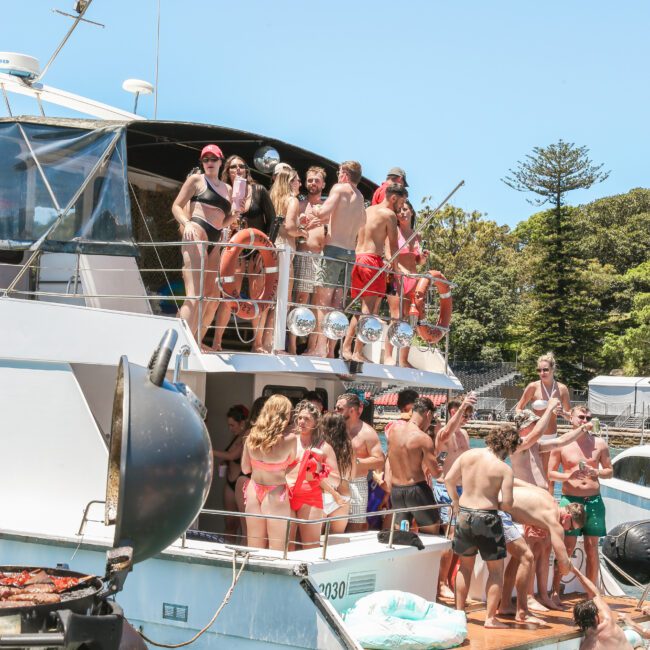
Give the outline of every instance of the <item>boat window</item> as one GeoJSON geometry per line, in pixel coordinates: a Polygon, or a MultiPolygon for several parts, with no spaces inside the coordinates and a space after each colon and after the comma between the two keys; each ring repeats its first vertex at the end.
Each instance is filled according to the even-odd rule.
{"type": "Polygon", "coordinates": [[[131,219],[126,172],[126,139],[124,127],[74,128],[64,124],[47,124],[15,121],[0,123],[0,241],[0,248],[26,249],[45,235],[42,250],[58,252],[74,252],[129,255],[136,254],[131,239],[131,219]]]}
{"type": "Polygon", "coordinates": [[[630,456],[621,459],[614,463],[614,478],[633,483],[642,486],[650,486],[650,457],[634,456],[630,456]]]}

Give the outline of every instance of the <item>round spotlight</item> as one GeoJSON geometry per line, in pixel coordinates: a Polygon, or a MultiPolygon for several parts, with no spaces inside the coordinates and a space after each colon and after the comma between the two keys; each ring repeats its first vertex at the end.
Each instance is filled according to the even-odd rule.
{"type": "Polygon", "coordinates": [[[383,325],[380,319],[371,315],[361,316],[359,320],[357,328],[357,337],[362,343],[367,344],[373,343],[381,340],[383,331],[383,325]]]}
{"type": "Polygon", "coordinates": [[[316,318],[312,311],[306,307],[297,307],[290,312],[287,319],[287,326],[290,332],[296,336],[303,337],[308,335],[313,332],[316,327],[316,318]]]}
{"type": "Polygon", "coordinates": [[[339,311],[329,311],[323,320],[322,332],[328,339],[335,340],[344,338],[347,332],[349,326],[349,322],[345,314],[339,311]]]}

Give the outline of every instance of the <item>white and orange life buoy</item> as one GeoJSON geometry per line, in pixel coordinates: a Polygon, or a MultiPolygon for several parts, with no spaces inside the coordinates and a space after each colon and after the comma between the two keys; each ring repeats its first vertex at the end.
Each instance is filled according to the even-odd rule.
{"type": "Polygon", "coordinates": [[[275,299],[278,283],[278,258],[276,249],[270,239],[262,231],[252,228],[247,228],[238,231],[229,241],[235,246],[227,246],[221,254],[218,284],[225,297],[232,298],[231,306],[236,316],[247,320],[251,320],[265,311],[271,305],[265,304],[259,304],[255,301],[269,301],[275,299]],[[242,246],[263,247],[256,250],[261,260],[262,270],[264,277],[261,294],[248,300],[242,300],[237,289],[236,280],[236,271],[240,255],[246,249],[242,246]]]}
{"type": "Polygon", "coordinates": [[[438,292],[440,300],[438,322],[434,325],[422,321],[417,327],[417,333],[426,343],[434,344],[441,340],[449,330],[452,314],[452,306],[451,285],[440,271],[431,270],[427,273],[432,277],[419,279],[415,289],[412,305],[416,308],[420,319],[425,318],[426,296],[432,279],[438,292]]]}

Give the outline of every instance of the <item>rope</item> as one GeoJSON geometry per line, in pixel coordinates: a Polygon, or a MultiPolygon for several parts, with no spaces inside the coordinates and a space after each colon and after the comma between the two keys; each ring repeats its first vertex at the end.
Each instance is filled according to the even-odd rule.
{"type": "Polygon", "coordinates": [[[237,551],[233,551],[232,561],[233,571],[233,577],[231,585],[219,607],[207,625],[198,632],[190,639],[184,642],[176,644],[165,644],[156,642],[147,637],[142,631],[139,631],[140,636],[148,643],[157,647],[166,648],[179,648],[187,646],[193,643],[211,627],[223,609],[228,603],[241,574],[249,559],[250,553],[244,555],[241,567],[237,571],[236,561],[237,551]]]}

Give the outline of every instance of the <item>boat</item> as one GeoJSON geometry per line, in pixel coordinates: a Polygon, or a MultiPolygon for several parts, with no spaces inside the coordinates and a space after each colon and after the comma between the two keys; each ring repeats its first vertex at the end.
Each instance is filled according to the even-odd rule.
{"type": "MultiPolygon", "coordinates": [[[[100,574],[117,532],[104,519],[115,388],[122,356],[146,368],[153,343],[171,331],[178,341],[167,377],[183,383],[207,409],[206,425],[214,446],[224,447],[220,427],[229,406],[236,402],[250,403],[259,395],[281,392],[295,399],[315,389],[329,405],[352,384],[374,389],[408,385],[446,394],[462,390],[441,347],[411,348],[411,369],[382,364],[380,343],[369,343],[363,352],[373,361],[353,369],[342,359],[253,353],[235,349],[205,354],[185,322],[165,311],[176,292],[170,285],[179,272],[179,246],[168,212],[168,204],[205,143],[214,142],[252,162],[273,148],[282,160],[302,171],[314,163],[334,172],[335,162],[273,138],[211,125],[152,120],[41,84],[34,58],[4,54],[0,83],[10,114],[0,120],[0,316],[4,328],[0,343],[0,405],[4,428],[0,448],[5,465],[0,475],[0,551],[6,564],[33,566],[69,566],[80,572],[100,574]],[[9,99],[13,92],[33,98],[39,110],[36,115],[13,116],[9,99]],[[43,110],[53,104],[80,111],[82,118],[62,118],[43,110]]],[[[198,635],[194,648],[361,648],[346,626],[343,613],[365,595],[382,590],[402,590],[435,602],[440,555],[451,546],[446,537],[422,536],[424,550],[379,541],[375,532],[330,535],[327,525],[319,548],[277,551],[253,549],[220,536],[222,482],[217,476],[196,524],[201,534],[185,534],[135,568],[118,599],[130,623],[153,641],[178,644],[198,635]]],[[[514,648],[578,648],[579,638],[574,629],[557,624],[546,637],[538,631],[511,643],[493,631],[487,634],[474,622],[472,648],[488,642],[514,648]]],[[[286,331],[287,296],[278,293],[275,343],[281,348],[286,331]]],[[[279,263],[288,275],[289,255],[280,248],[279,263]]],[[[376,186],[365,178],[359,188],[368,196],[376,186]]],[[[271,170],[262,166],[256,178],[267,179],[271,170]]]]}

